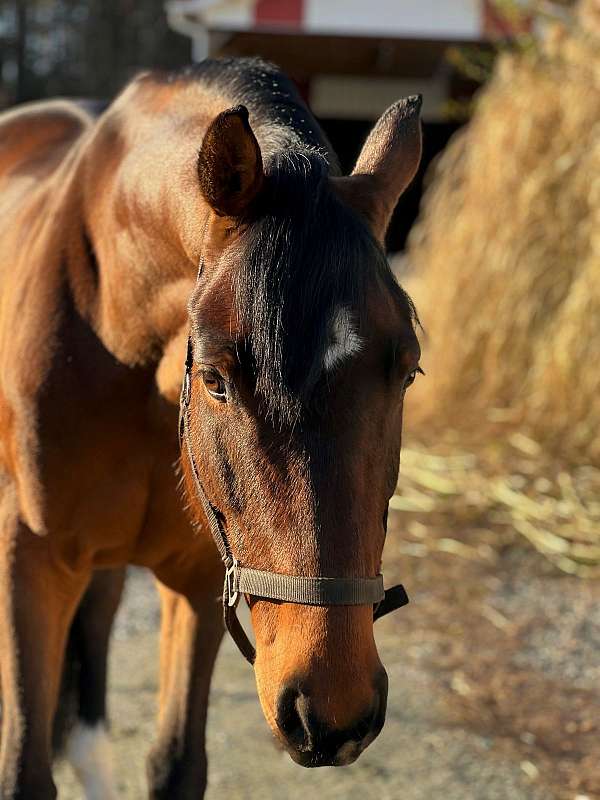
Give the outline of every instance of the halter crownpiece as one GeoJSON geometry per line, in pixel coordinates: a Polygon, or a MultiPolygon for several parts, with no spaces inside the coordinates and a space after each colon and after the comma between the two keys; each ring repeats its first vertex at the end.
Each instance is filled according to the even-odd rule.
{"type": "Polygon", "coordinates": [[[190,442],[189,427],[189,412],[191,393],[191,372],[193,361],[191,338],[188,343],[185,371],[180,400],[179,439],[182,456],[185,444],[197,495],[207,519],[211,533],[225,567],[225,576],[223,592],[223,608],[224,624],[243,656],[253,665],[255,660],[255,650],[237,618],[236,609],[241,594],[292,603],[317,606],[350,605],[372,605],[374,620],[407,604],[409,600],[403,585],[398,585],[384,590],[383,576],[348,578],[317,576],[313,577],[298,576],[254,569],[239,563],[232,551],[224,528],[201,483],[190,442]]]}

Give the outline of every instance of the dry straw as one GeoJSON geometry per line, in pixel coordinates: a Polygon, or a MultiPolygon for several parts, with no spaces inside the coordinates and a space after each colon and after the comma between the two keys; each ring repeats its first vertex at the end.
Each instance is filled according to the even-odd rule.
{"type": "MultiPolygon", "coordinates": [[[[428,377],[415,386],[406,413],[412,435],[425,441],[450,429],[461,431],[463,445],[474,442],[478,461],[487,462],[486,448],[505,449],[506,459],[512,458],[509,438],[517,432],[530,442],[537,468],[548,473],[546,492],[539,492],[527,478],[527,490],[498,497],[499,469],[483,492],[493,504],[521,507],[511,523],[547,554],[563,548],[556,561],[574,556],[574,564],[599,562],[600,518],[587,512],[590,471],[600,467],[600,3],[588,0],[569,18],[546,25],[539,46],[526,52],[501,55],[488,86],[481,92],[472,121],[455,137],[435,167],[421,216],[412,234],[409,249],[410,277],[405,283],[414,298],[426,331],[424,365],[428,377]],[[585,482],[568,490],[563,477],[567,466],[573,476],[576,468],[585,467],[585,482]],[[585,530],[584,544],[594,548],[582,555],[580,531],[585,530]],[[541,518],[535,505],[545,508],[541,518]]],[[[511,463],[500,461],[508,475],[511,463]]],[[[443,493],[433,493],[441,503],[443,493]]]]}

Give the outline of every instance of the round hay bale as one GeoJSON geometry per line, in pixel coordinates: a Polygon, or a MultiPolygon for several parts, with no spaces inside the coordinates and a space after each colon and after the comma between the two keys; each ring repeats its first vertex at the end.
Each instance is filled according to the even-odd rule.
{"type": "Polygon", "coordinates": [[[414,299],[425,330],[423,364],[428,376],[416,384],[408,400],[407,425],[419,433],[451,427],[471,432],[489,424],[512,425],[532,435],[548,449],[578,460],[600,462],[600,12],[597,0],[582,4],[572,19],[548,27],[536,51],[500,56],[490,84],[481,92],[472,121],[454,139],[436,164],[420,217],[409,239],[409,260],[412,272],[407,286],[414,299]]]}

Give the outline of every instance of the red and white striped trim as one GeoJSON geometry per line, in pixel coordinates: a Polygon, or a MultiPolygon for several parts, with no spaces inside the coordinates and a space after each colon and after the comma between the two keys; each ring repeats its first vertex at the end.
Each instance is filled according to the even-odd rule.
{"type": "Polygon", "coordinates": [[[313,34],[362,37],[380,36],[385,38],[473,41],[494,37],[515,35],[529,29],[531,23],[526,19],[513,22],[497,10],[494,0],[171,0],[166,5],[169,18],[178,21],[177,29],[182,30],[187,23],[191,29],[200,25],[208,31],[257,31],[313,34]]]}

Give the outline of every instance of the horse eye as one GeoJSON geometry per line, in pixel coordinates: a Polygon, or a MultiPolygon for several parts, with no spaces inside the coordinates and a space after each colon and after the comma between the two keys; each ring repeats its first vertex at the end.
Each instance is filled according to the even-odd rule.
{"type": "Polygon", "coordinates": [[[222,377],[214,371],[206,371],[202,373],[202,378],[205,386],[209,394],[215,399],[221,402],[225,402],[227,398],[227,395],[225,383],[222,377]]]}
{"type": "Polygon", "coordinates": [[[408,374],[404,386],[405,389],[412,385],[414,382],[417,374],[426,375],[420,366],[419,366],[408,374]]]}

